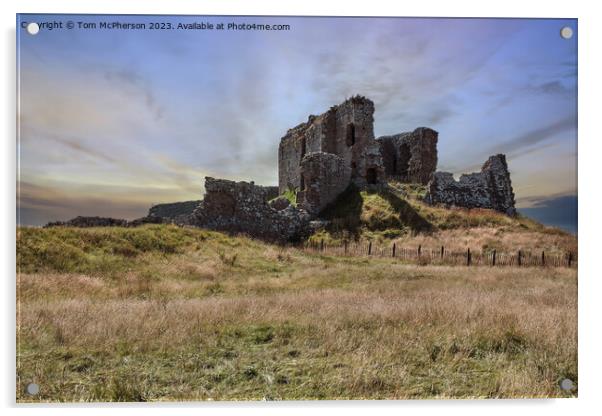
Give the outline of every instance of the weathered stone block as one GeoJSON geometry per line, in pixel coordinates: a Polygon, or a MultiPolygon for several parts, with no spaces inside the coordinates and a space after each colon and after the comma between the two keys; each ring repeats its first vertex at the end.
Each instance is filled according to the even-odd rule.
{"type": "Polygon", "coordinates": [[[318,152],[307,154],[301,162],[301,181],[303,188],[297,194],[297,204],[311,214],[316,215],[327,205],[335,200],[338,195],[346,189],[350,181],[351,173],[351,169],[343,158],[331,153],[318,152]]]}
{"type": "Polygon", "coordinates": [[[516,214],[514,195],[505,155],[499,154],[490,157],[483,165],[481,172],[461,175],[458,181],[454,180],[452,173],[446,172],[436,172],[427,187],[427,193],[424,200],[431,204],[441,204],[469,208],[485,208],[497,210],[512,216],[516,214]]]}
{"type": "Polygon", "coordinates": [[[276,241],[291,241],[300,239],[307,233],[310,216],[306,211],[289,206],[281,210],[277,210],[271,207],[267,200],[269,189],[246,182],[237,182],[206,177],[205,182],[206,196],[193,213],[190,224],[205,228],[233,233],[240,233],[267,240],[276,241]]]}
{"type": "Polygon", "coordinates": [[[376,139],[379,144],[382,157],[385,174],[388,178],[395,179],[407,183],[416,183],[427,184],[435,171],[437,166],[437,151],[438,133],[430,128],[420,127],[411,132],[402,133],[390,136],[382,136],[376,139]]]}

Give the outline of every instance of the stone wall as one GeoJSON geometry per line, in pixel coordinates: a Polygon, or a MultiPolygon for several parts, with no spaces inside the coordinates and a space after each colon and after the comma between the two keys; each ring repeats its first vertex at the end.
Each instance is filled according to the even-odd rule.
{"type": "Polygon", "coordinates": [[[437,151],[438,133],[430,128],[420,127],[411,132],[402,133],[390,136],[383,136],[376,139],[380,146],[380,150],[383,162],[385,175],[389,178],[398,180],[407,183],[416,183],[427,184],[430,180],[437,167],[437,151]]]}
{"type": "Polygon", "coordinates": [[[195,226],[232,233],[240,233],[271,241],[294,241],[303,238],[308,232],[310,216],[307,212],[291,206],[278,210],[271,207],[267,200],[270,190],[247,182],[237,182],[206,177],[205,182],[206,193],[204,199],[194,211],[190,223],[195,226]]]}
{"type": "Polygon", "coordinates": [[[364,97],[355,96],[336,106],[331,107],[327,112],[318,116],[310,115],[308,121],[290,129],[280,142],[278,158],[279,168],[279,193],[283,193],[288,189],[302,189],[301,177],[301,162],[305,155],[312,153],[322,152],[334,154],[342,158],[351,170],[350,180],[359,185],[363,185],[369,182],[380,182],[385,178],[378,144],[374,139],[373,123],[374,105],[372,101],[364,97]]]}
{"type": "Polygon", "coordinates": [[[279,195],[279,187],[277,186],[260,186],[264,189],[266,197],[266,200],[271,200],[278,197],[279,195]]]}
{"type": "Polygon", "coordinates": [[[443,204],[447,206],[454,206],[470,208],[485,208],[497,210],[512,216],[516,214],[514,196],[505,155],[499,154],[490,157],[484,164],[480,172],[461,175],[458,182],[454,180],[452,173],[446,172],[436,172],[427,186],[427,193],[424,200],[431,204],[443,204]]]}
{"type": "Polygon", "coordinates": [[[301,171],[302,181],[304,188],[297,193],[297,205],[315,216],[327,205],[335,200],[338,195],[346,189],[350,181],[351,174],[351,170],[344,159],[332,153],[317,152],[308,154],[301,160],[301,171]]]}
{"type": "Polygon", "coordinates": [[[152,216],[173,219],[183,215],[190,215],[198,205],[202,201],[198,200],[193,201],[188,201],[171,203],[159,204],[153,206],[149,209],[148,216],[152,216]]]}

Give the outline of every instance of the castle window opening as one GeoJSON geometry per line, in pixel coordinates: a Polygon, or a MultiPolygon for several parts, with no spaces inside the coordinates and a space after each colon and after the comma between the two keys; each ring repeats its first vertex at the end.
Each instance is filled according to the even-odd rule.
{"type": "Polygon", "coordinates": [[[306,152],[306,139],[307,138],[303,137],[301,139],[301,159],[305,156],[306,152]]]}
{"type": "Polygon", "coordinates": [[[355,127],[354,123],[350,123],[347,125],[346,136],[346,143],[348,147],[350,147],[354,145],[356,140],[355,133],[355,127]]]}
{"type": "Polygon", "coordinates": [[[368,168],[366,172],[366,182],[369,184],[376,184],[377,182],[377,173],[375,168],[368,168]]]}

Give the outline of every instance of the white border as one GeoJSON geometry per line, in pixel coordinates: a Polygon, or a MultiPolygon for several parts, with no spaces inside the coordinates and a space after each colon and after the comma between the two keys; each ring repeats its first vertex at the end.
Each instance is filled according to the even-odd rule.
{"type": "Polygon", "coordinates": [[[208,413],[229,414],[240,411],[253,415],[276,414],[326,414],[339,409],[348,414],[365,414],[371,411],[388,414],[413,413],[457,415],[481,414],[485,411],[489,415],[530,412],[553,414],[586,414],[595,412],[599,392],[601,341],[600,329],[602,276],[595,267],[600,238],[600,204],[597,166],[601,152],[599,127],[600,87],[601,64],[600,59],[602,23],[595,9],[595,2],[555,1],[528,2],[523,0],[507,0],[495,2],[460,0],[425,0],[395,4],[391,1],[372,0],[356,4],[346,1],[305,0],[296,2],[274,1],[239,1],[163,0],[159,1],[123,0],[90,0],[78,3],[66,0],[23,0],[14,5],[6,1],[0,2],[3,42],[1,89],[5,95],[0,102],[2,122],[6,129],[3,140],[2,159],[3,194],[0,251],[4,268],[2,298],[3,335],[0,386],[3,406],[8,408],[8,414],[76,414],[105,415],[108,409],[113,414],[143,413],[150,415],[208,413]],[[210,403],[142,405],[107,405],[103,406],[61,405],[38,407],[15,405],[15,305],[15,188],[16,174],[15,121],[15,17],[15,13],[103,13],[268,15],[427,16],[488,17],[539,17],[578,18],[579,42],[579,272],[579,399],[478,401],[326,402],[266,403],[210,403]]]}

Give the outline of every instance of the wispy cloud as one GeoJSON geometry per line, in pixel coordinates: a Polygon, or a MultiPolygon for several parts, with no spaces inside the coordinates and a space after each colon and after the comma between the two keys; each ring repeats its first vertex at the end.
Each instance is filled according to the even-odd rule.
{"type": "Polygon", "coordinates": [[[101,159],[108,162],[114,162],[117,160],[111,156],[104,153],[98,149],[85,145],[80,139],[74,138],[60,137],[56,135],[52,134],[45,134],[45,138],[46,137],[62,145],[83,155],[91,157],[95,159],[101,159]]]}
{"type": "Polygon", "coordinates": [[[19,198],[17,202],[17,206],[22,224],[41,225],[51,221],[66,220],[79,215],[90,216],[107,216],[130,219],[138,218],[147,214],[149,208],[153,205],[159,203],[186,200],[199,199],[201,194],[198,188],[194,194],[183,193],[181,189],[158,185],[154,186],[98,186],[91,188],[67,182],[57,182],[38,184],[22,181],[19,185],[19,198]]]}
{"type": "Polygon", "coordinates": [[[114,87],[120,87],[124,89],[126,93],[134,95],[141,95],[150,111],[154,114],[157,121],[163,117],[164,109],[157,101],[152,89],[151,83],[137,72],[130,69],[112,70],[108,69],[104,71],[104,76],[109,83],[114,84],[114,87]]]}
{"type": "Polygon", "coordinates": [[[504,153],[508,155],[513,156],[523,153],[528,149],[560,133],[576,129],[576,116],[569,116],[564,118],[534,129],[498,144],[489,148],[489,154],[504,153]]]}

